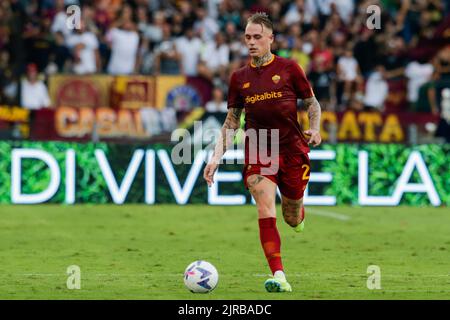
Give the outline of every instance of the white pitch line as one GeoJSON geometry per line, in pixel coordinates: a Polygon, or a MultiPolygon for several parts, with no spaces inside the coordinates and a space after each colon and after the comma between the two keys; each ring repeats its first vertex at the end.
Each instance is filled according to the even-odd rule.
{"type": "Polygon", "coordinates": [[[343,221],[347,221],[351,219],[351,217],[347,215],[337,213],[329,211],[327,211],[316,209],[307,208],[306,211],[306,215],[309,213],[317,215],[331,218],[343,221]]]}

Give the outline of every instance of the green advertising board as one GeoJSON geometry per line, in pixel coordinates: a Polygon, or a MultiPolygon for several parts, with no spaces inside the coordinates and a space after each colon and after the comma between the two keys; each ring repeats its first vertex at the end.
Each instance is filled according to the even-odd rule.
{"type": "MultiPolygon", "coordinates": [[[[92,143],[36,142],[27,141],[17,142],[1,141],[0,146],[0,203],[32,204],[39,203],[145,203],[150,205],[157,203],[202,203],[216,205],[239,205],[253,202],[242,182],[242,150],[232,150],[226,153],[227,162],[220,166],[213,186],[209,189],[201,176],[209,153],[203,149],[191,156],[191,163],[174,163],[172,155],[173,146],[167,145],[144,145],[92,143]]],[[[345,204],[369,206],[381,205],[450,206],[450,144],[438,145],[434,144],[411,146],[399,144],[346,144],[330,145],[326,144],[310,152],[312,165],[309,185],[305,193],[305,205],[336,205],[345,204]]]]}

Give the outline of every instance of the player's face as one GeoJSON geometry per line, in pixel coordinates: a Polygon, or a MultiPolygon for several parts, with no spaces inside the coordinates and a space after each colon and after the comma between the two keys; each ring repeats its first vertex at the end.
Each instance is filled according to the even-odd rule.
{"type": "Polygon", "coordinates": [[[246,45],[249,50],[250,57],[260,57],[270,51],[270,47],[274,39],[272,31],[260,24],[249,23],[246,27],[245,34],[245,41],[246,45]]]}

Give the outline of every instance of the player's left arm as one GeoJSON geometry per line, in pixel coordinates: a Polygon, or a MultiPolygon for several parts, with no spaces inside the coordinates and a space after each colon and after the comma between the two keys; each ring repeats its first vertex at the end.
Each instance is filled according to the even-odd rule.
{"type": "Polygon", "coordinates": [[[322,140],[320,133],[320,128],[321,108],[319,103],[314,95],[312,88],[302,68],[296,63],[291,63],[291,74],[295,92],[296,90],[297,97],[302,99],[304,105],[307,110],[309,118],[310,129],[303,132],[310,137],[308,143],[313,145],[314,147],[319,146],[322,140]]]}
{"type": "Polygon", "coordinates": [[[313,144],[314,147],[319,146],[322,140],[320,133],[320,127],[321,109],[320,105],[315,96],[304,99],[303,103],[307,110],[309,118],[310,129],[305,131],[305,134],[309,135],[310,137],[308,144],[313,144]]]}

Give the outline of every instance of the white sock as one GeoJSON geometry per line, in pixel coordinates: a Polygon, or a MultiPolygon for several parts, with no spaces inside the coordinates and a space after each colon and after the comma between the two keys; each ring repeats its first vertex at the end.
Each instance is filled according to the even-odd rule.
{"type": "Polygon", "coordinates": [[[279,279],[286,280],[284,272],[280,270],[277,270],[276,272],[275,270],[274,277],[279,279]]]}

